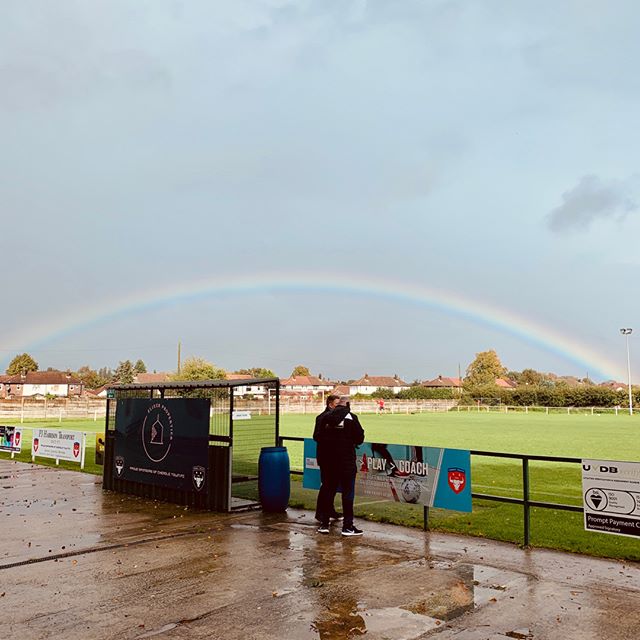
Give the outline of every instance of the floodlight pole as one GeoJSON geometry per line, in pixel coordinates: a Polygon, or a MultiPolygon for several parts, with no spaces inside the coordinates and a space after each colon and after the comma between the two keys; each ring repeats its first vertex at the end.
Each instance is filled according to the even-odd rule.
{"type": "Polygon", "coordinates": [[[632,333],[632,328],[621,328],[620,333],[625,336],[626,342],[627,357],[628,379],[629,410],[629,414],[633,416],[633,403],[632,392],[631,375],[630,358],[629,337],[632,333]]]}

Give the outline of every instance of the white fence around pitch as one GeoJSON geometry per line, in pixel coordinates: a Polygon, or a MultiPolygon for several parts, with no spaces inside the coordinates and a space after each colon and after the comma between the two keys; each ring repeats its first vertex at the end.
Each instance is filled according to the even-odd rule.
{"type": "MultiPolygon", "coordinates": [[[[506,414],[513,413],[559,415],[629,415],[629,407],[618,406],[612,407],[599,407],[595,406],[585,407],[552,407],[542,406],[492,405],[478,404],[476,405],[457,405],[452,410],[457,412],[478,413],[497,413],[506,414]]],[[[632,410],[634,414],[638,413],[640,416],[640,408],[632,410]]]]}
{"type": "Polygon", "coordinates": [[[84,398],[32,399],[28,398],[20,399],[0,399],[0,419],[9,419],[13,422],[19,421],[21,423],[30,419],[43,419],[61,422],[65,419],[92,419],[96,421],[105,417],[106,409],[106,400],[101,398],[84,398]]]}

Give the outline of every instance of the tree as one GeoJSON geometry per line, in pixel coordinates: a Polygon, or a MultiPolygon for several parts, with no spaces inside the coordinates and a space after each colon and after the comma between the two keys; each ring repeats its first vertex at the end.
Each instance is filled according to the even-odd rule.
{"type": "Polygon", "coordinates": [[[304,376],[310,376],[311,374],[309,369],[305,366],[301,365],[297,365],[293,370],[291,376],[291,377],[304,376]]]}
{"type": "Polygon", "coordinates": [[[147,371],[146,365],[142,359],[138,359],[135,364],[133,368],[135,373],[137,374],[142,373],[146,373],[147,371]]]}
{"type": "Polygon", "coordinates": [[[115,380],[113,381],[123,384],[128,384],[132,383],[135,375],[133,367],[131,361],[127,359],[123,362],[121,361],[115,371],[114,376],[115,380]]]}
{"type": "Polygon", "coordinates": [[[495,350],[489,350],[483,352],[477,353],[475,358],[466,371],[465,383],[467,386],[490,385],[495,384],[495,380],[505,375],[507,370],[502,364],[495,350]]]}
{"type": "Polygon", "coordinates": [[[81,367],[80,367],[76,373],[77,377],[81,379],[85,387],[91,389],[96,389],[107,384],[111,378],[102,376],[97,372],[86,365],[81,367]]]}
{"type": "Polygon", "coordinates": [[[233,373],[244,375],[249,375],[255,378],[273,378],[277,377],[275,373],[271,370],[266,368],[260,367],[252,367],[254,368],[243,369],[239,369],[233,373]]]}
{"type": "Polygon", "coordinates": [[[5,372],[9,375],[17,375],[23,373],[27,373],[31,371],[38,371],[39,367],[38,363],[27,353],[22,353],[24,354],[14,356],[5,372]]]}
{"type": "Polygon", "coordinates": [[[171,380],[178,381],[194,381],[216,379],[226,379],[226,371],[201,358],[195,357],[191,357],[186,359],[182,365],[179,373],[175,372],[170,376],[171,380]]]}

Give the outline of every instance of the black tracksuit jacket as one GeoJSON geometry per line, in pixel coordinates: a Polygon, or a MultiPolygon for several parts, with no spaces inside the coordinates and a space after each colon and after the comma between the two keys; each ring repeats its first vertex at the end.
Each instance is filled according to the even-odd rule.
{"type": "Polygon", "coordinates": [[[314,431],[314,439],[317,443],[317,460],[320,467],[330,468],[337,471],[348,472],[356,470],[356,447],[364,441],[364,431],[356,414],[352,413],[349,407],[340,405],[332,410],[326,410],[316,418],[316,425],[314,431]]]}

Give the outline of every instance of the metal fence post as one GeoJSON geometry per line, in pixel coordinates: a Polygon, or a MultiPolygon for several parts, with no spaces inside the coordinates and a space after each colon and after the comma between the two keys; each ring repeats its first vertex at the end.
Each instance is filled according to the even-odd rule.
{"type": "Polygon", "coordinates": [[[528,548],[530,541],[530,520],[529,487],[529,461],[526,456],[522,458],[523,488],[523,501],[524,533],[524,546],[528,548]]]}
{"type": "Polygon", "coordinates": [[[428,518],[429,514],[429,508],[426,504],[423,507],[423,530],[428,532],[429,528],[428,518]]]}

